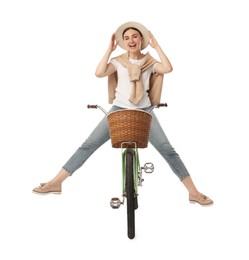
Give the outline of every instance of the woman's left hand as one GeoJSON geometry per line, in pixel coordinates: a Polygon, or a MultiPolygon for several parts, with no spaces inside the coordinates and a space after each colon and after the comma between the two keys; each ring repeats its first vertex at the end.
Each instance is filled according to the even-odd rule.
{"type": "Polygon", "coordinates": [[[149,43],[149,44],[152,48],[156,48],[158,45],[158,43],[152,33],[149,31],[149,33],[150,39],[148,43],[149,43]]]}

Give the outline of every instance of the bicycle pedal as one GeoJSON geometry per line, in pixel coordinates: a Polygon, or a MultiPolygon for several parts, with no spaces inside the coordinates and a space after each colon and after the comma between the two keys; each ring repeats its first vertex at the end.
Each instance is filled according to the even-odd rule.
{"type": "Polygon", "coordinates": [[[122,203],[119,198],[115,197],[113,198],[112,198],[110,202],[110,206],[114,209],[118,209],[121,205],[122,203]]]}
{"type": "Polygon", "coordinates": [[[154,167],[153,163],[145,163],[145,165],[141,168],[143,169],[145,173],[152,173],[154,171],[154,167]]]}

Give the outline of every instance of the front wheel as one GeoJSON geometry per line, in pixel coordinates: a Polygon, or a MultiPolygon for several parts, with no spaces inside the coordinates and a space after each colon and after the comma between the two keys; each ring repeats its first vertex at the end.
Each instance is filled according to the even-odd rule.
{"type": "Polygon", "coordinates": [[[128,233],[128,237],[132,240],[135,236],[135,199],[134,180],[134,150],[132,149],[127,149],[126,154],[126,186],[127,208],[127,219],[128,233]]]}

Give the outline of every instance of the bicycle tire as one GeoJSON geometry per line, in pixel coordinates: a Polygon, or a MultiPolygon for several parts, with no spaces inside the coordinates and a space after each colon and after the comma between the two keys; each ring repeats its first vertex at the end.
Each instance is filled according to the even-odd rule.
{"type": "Polygon", "coordinates": [[[133,149],[127,149],[126,152],[126,187],[127,207],[127,225],[128,237],[132,240],[135,236],[135,199],[134,180],[134,158],[135,154],[133,149]]]}

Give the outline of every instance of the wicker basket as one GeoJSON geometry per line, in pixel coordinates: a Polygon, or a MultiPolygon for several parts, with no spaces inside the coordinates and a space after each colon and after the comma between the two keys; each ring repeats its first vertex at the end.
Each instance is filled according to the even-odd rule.
{"type": "MultiPolygon", "coordinates": [[[[138,149],[139,148],[145,148],[148,146],[148,142],[149,136],[152,117],[150,114],[144,111],[140,110],[124,109],[126,110],[121,110],[115,111],[111,113],[107,116],[108,121],[111,140],[113,148],[120,148],[123,142],[135,142],[138,149]]],[[[134,144],[128,145],[127,143],[124,147],[134,147],[134,144]]]]}

